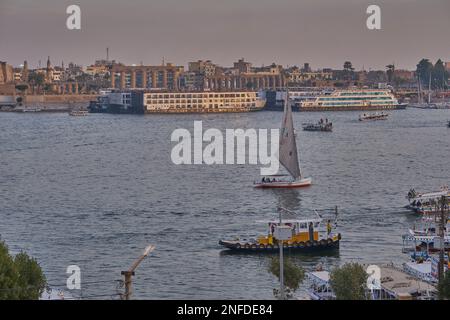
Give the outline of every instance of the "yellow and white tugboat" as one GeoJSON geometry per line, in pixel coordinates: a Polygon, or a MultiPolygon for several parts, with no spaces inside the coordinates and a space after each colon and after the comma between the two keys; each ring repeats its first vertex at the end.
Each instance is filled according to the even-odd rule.
{"type": "Polygon", "coordinates": [[[268,236],[260,236],[255,239],[243,240],[239,239],[231,240],[220,240],[219,244],[231,250],[242,252],[258,252],[263,253],[278,252],[281,244],[285,250],[296,252],[311,252],[320,251],[328,249],[338,249],[342,234],[333,232],[333,226],[331,220],[328,220],[325,228],[320,228],[323,220],[319,215],[317,218],[304,219],[300,220],[284,220],[264,221],[268,227],[268,236]],[[278,240],[276,237],[276,229],[280,227],[290,229],[291,234],[289,240],[278,240]]]}

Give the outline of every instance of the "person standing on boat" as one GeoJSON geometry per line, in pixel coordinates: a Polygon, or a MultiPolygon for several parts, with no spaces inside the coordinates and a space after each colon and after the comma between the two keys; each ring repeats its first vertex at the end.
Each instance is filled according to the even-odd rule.
{"type": "Polygon", "coordinates": [[[326,228],[327,226],[327,233],[328,239],[331,235],[332,229],[332,225],[330,220],[328,220],[327,223],[326,228]]]}
{"type": "Polygon", "coordinates": [[[313,224],[311,221],[309,224],[309,241],[313,242],[314,240],[314,229],[313,224]]]}

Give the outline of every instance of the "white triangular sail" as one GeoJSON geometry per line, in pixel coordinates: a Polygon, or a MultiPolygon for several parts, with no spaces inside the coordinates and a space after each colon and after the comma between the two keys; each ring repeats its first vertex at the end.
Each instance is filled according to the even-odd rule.
{"type": "Polygon", "coordinates": [[[281,128],[279,146],[279,161],[291,175],[295,180],[299,179],[301,177],[301,173],[299,165],[297,147],[295,137],[292,115],[292,111],[291,106],[289,100],[289,93],[286,89],[286,94],[284,106],[284,111],[282,123],[281,128]]]}

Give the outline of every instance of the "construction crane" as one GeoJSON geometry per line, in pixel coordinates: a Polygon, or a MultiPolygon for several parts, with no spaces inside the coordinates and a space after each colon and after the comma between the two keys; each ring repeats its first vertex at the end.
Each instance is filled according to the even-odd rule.
{"type": "Polygon", "coordinates": [[[132,292],[132,278],[135,274],[135,270],[144,259],[155,249],[155,245],[150,245],[145,248],[145,249],[143,253],[132,265],[127,271],[122,271],[121,273],[124,277],[125,292],[122,296],[122,300],[130,300],[132,292]]]}

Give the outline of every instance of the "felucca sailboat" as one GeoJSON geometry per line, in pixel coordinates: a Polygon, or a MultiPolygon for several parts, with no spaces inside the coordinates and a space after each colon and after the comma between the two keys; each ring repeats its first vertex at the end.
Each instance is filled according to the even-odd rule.
{"type": "Polygon", "coordinates": [[[292,111],[290,103],[288,90],[286,90],[286,96],[284,104],[284,110],[282,123],[280,132],[279,149],[279,160],[281,165],[289,172],[290,176],[286,176],[280,175],[263,177],[261,181],[255,183],[255,188],[294,188],[310,186],[312,182],[311,178],[303,178],[299,164],[298,158],[298,154],[292,116],[292,111]]]}

